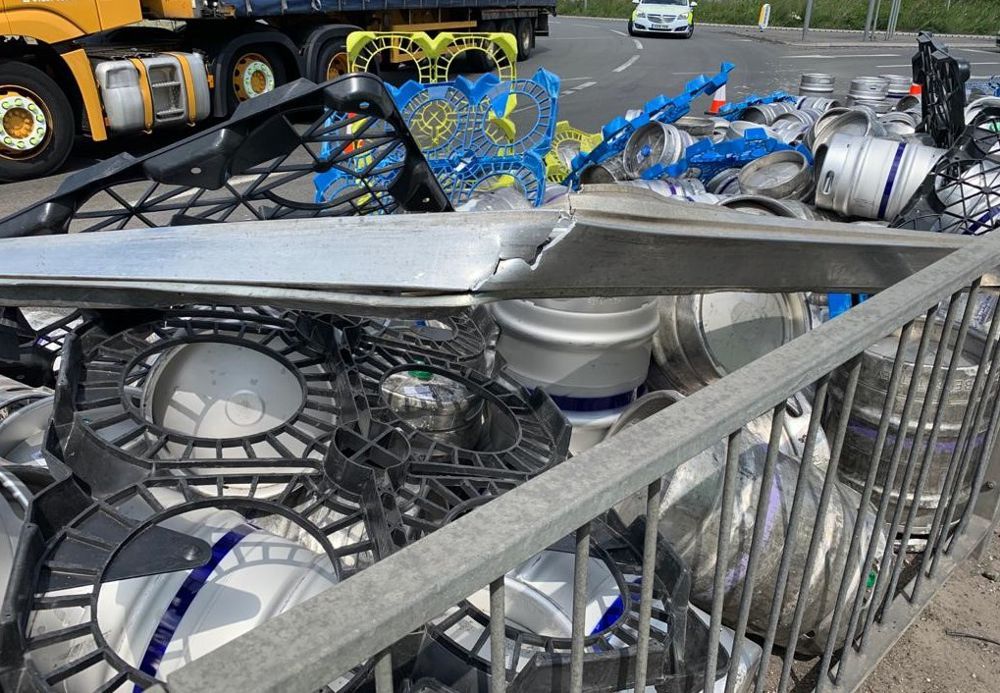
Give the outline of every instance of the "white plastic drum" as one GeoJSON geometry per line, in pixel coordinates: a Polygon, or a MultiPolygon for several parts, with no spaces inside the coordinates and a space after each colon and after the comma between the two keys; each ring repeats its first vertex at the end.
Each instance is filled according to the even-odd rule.
{"type": "Polygon", "coordinates": [[[598,429],[611,424],[617,414],[634,399],[648,372],[653,336],[659,322],[655,301],[644,298],[515,300],[496,303],[490,308],[501,330],[497,348],[513,378],[529,387],[539,387],[547,391],[575,426],[570,448],[575,455],[601,438],[598,429]]]}
{"type": "MultiPolygon", "coordinates": [[[[98,623],[108,643],[126,662],[159,679],[335,584],[337,579],[329,558],[288,540],[263,531],[248,523],[239,512],[204,507],[164,521],[161,526],[207,541],[213,548],[211,561],[201,568],[103,583],[98,600],[98,623]]],[[[85,693],[99,689],[115,672],[108,666],[94,666],[62,683],[66,691],[85,693]]],[[[82,648],[91,647],[88,641],[74,641],[40,651],[42,670],[53,668],[85,654],[82,648]]],[[[82,621],[82,615],[68,608],[38,613],[32,628],[66,627],[82,621]]],[[[182,500],[173,492],[156,489],[157,499],[167,507],[182,500]]],[[[49,594],[72,594],[74,589],[49,594]]]]}

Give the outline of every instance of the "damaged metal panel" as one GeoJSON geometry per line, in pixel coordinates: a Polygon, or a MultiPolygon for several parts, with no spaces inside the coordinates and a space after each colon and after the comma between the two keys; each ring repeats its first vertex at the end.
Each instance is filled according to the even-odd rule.
{"type": "Polygon", "coordinates": [[[971,242],[959,236],[870,228],[860,231],[850,225],[748,216],[712,207],[686,206],[631,193],[612,195],[600,191],[571,196],[568,208],[509,213],[463,213],[259,222],[0,240],[0,285],[3,303],[97,307],[152,306],[207,301],[391,314],[450,312],[459,307],[516,297],[625,296],[737,290],[776,292],[805,290],[872,291],[886,288],[971,242]]]}

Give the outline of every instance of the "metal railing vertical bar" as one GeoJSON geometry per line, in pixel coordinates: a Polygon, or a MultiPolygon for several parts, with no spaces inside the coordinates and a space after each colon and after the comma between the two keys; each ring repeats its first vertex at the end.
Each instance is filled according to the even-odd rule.
{"type": "MultiPolygon", "coordinates": [[[[872,670],[889,650],[903,635],[909,626],[918,619],[922,611],[933,595],[927,594],[916,602],[904,599],[897,599],[888,604],[880,622],[873,624],[869,637],[869,648],[865,651],[863,659],[852,666],[844,667],[842,661],[836,692],[841,693],[851,693],[862,689],[864,681],[872,670]]],[[[939,588],[969,555],[985,532],[986,521],[982,517],[976,516],[969,522],[973,533],[957,537],[955,554],[943,556],[940,570],[929,582],[939,588]]]]}
{"type": "MultiPolygon", "coordinates": [[[[784,693],[787,689],[791,674],[795,645],[798,639],[808,600],[802,598],[808,591],[823,535],[822,522],[827,512],[833,492],[837,485],[837,470],[847,431],[861,369],[862,359],[860,355],[854,357],[849,368],[848,380],[844,391],[843,402],[831,451],[831,457],[827,467],[822,490],[804,566],[802,570],[801,582],[788,638],[788,651],[783,661],[783,666],[778,686],[779,693],[784,693]]],[[[836,639],[835,632],[828,637],[836,639]]],[[[809,464],[803,460],[803,466],[809,464]]]]}
{"type": "MultiPolygon", "coordinates": [[[[490,689],[491,693],[506,693],[506,674],[507,670],[506,657],[506,635],[505,576],[502,576],[490,583],[490,651],[491,655],[490,664],[490,689]]],[[[516,666],[516,662],[512,662],[512,666],[516,666]]]]}
{"type": "MultiPolygon", "coordinates": [[[[961,357],[961,350],[964,346],[964,334],[959,334],[946,372],[942,368],[947,351],[948,332],[952,327],[962,291],[952,294],[933,363],[924,403],[915,433],[911,455],[917,455],[922,448],[923,453],[909,506],[906,522],[900,540],[899,558],[895,561],[887,598],[892,599],[899,584],[905,560],[906,548],[909,544],[917,518],[924,487],[928,477],[942,417],[954,375],[954,370],[961,357]],[[922,439],[933,408],[934,414],[926,444],[922,439]]],[[[902,488],[899,503],[904,504],[907,488],[902,488]]],[[[931,328],[929,323],[924,329],[931,328]]]]}
{"type": "Polygon", "coordinates": [[[583,661],[585,646],[585,622],[587,598],[586,594],[587,586],[590,547],[591,523],[588,522],[577,529],[575,537],[575,555],[572,612],[570,693],[582,693],[583,687],[583,661]]]}
{"type": "MultiPolygon", "coordinates": [[[[785,593],[793,555],[795,550],[800,514],[807,485],[806,480],[809,470],[807,461],[812,459],[825,404],[831,375],[828,370],[819,381],[814,400],[815,404],[808,428],[802,458],[804,462],[800,464],[785,534],[785,542],[773,593],[771,612],[763,646],[762,661],[768,662],[773,650],[781,617],[784,612],[785,593]]],[[[763,693],[767,677],[758,676],[755,686],[755,693],[763,693]]],[[[791,657],[791,652],[785,655],[791,657]]]]}
{"type": "MultiPolygon", "coordinates": [[[[888,569],[884,566],[877,575],[875,588],[862,632],[859,650],[865,647],[867,635],[889,591],[896,564],[905,558],[905,551],[897,551],[891,560],[888,569]]],[[[903,451],[909,438],[908,433],[911,418],[920,386],[920,368],[913,366],[903,411],[897,431],[897,438],[894,446],[892,464],[894,468],[901,460],[903,451]]],[[[893,513],[887,532],[887,539],[890,545],[898,534],[904,506],[902,499],[911,482],[916,460],[916,451],[919,445],[919,427],[914,436],[899,485],[900,491],[894,505],[893,513]]],[[[921,338],[914,364],[921,364],[925,363],[931,339],[931,330],[925,327],[933,321],[937,311],[937,305],[927,311],[924,317],[921,338]]],[[[888,480],[883,491],[883,503],[889,503],[896,485],[894,478],[888,480]]],[[[931,390],[929,384],[925,391],[922,407],[926,406],[931,390]]],[[[842,663],[841,668],[847,665],[842,663]]]]}
{"type": "MultiPolygon", "coordinates": [[[[897,427],[896,436],[882,488],[875,526],[880,528],[884,525],[891,499],[891,491],[894,486],[907,429],[914,404],[916,391],[913,385],[912,372],[897,427]]],[[[856,595],[850,624],[847,631],[850,637],[839,662],[835,682],[839,684],[843,670],[856,652],[862,649],[873,621],[880,585],[884,584],[886,560],[884,555],[872,590],[868,609],[865,613],[865,620],[858,645],[854,647],[857,624],[864,609],[866,592],[861,591],[856,595]]],[[[924,331],[918,344],[916,362],[922,362],[929,342],[929,334],[924,331]]],[[[866,565],[870,565],[878,549],[878,536],[873,534],[870,542],[866,559],[866,565]]],[[[910,339],[916,321],[911,321],[903,328],[910,339]]],[[[893,536],[891,523],[886,539],[891,543],[893,536]]],[[[886,554],[892,551],[887,547],[886,554]]]]}
{"type": "MultiPolygon", "coordinates": [[[[242,693],[249,688],[269,693],[290,690],[315,690],[391,645],[622,500],[661,478],[717,441],[831,371],[922,312],[1000,264],[1000,238],[984,237],[888,288],[848,312],[781,347],[573,459],[571,463],[556,466],[390,556],[171,673],[167,680],[172,693],[242,693]]],[[[983,523],[974,517],[969,524],[978,531],[983,523]]]]}
{"type": "MultiPolygon", "coordinates": [[[[981,452],[969,502],[962,515],[961,521],[955,533],[956,537],[961,535],[965,530],[978,502],[985,479],[985,475],[987,470],[997,442],[997,434],[1000,427],[1000,405],[996,405],[992,412],[986,441],[981,452]]],[[[991,524],[995,524],[995,520],[998,509],[994,508],[991,524]]],[[[994,362],[994,368],[1000,371],[1000,364],[994,362]]],[[[1000,493],[998,495],[997,507],[1000,507],[1000,493]]]]}
{"type": "Polygon", "coordinates": [[[722,622],[722,615],[725,596],[726,555],[728,555],[734,511],[733,510],[739,466],[740,444],[742,428],[729,434],[727,441],[726,466],[724,472],[723,486],[714,578],[705,674],[706,687],[713,685],[716,679],[718,652],[722,622]]]}
{"type": "Polygon", "coordinates": [[[374,665],[374,680],[376,693],[394,693],[393,670],[392,657],[390,649],[386,649],[376,655],[374,665]]]}
{"type": "MultiPolygon", "coordinates": [[[[963,361],[970,323],[976,305],[975,300],[981,282],[978,278],[971,285],[952,351],[949,365],[938,401],[937,409],[930,437],[927,443],[922,472],[927,475],[931,467],[945,413],[948,406],[958,365],[963,361]]],[[[955,455],[959,446],[957,444],[951,456],[944,480],[938,492],[938,500],[931,526],[919,567],[912,586],[912,598],[918,597],[930,559],[933,553],[933,541],[941,522],[943,511],[944,495],[949,486],[956,470],[957,462],[955,455]]],[[[922,486],[919,479],[910,512],[915,516],[921,505],[922,486]]],[[[951,323],[946,321],[942,331],[942,350],[947,343],[950,335],[951,323]]],[[[971,410],[972,406],[966,406],[966,415],[971,410]]],[[[963,425],[969,417],[963,415],[963,425]]]]}
{"type": "MultiPolygon", "coordinates": [[[[943,528],[950,527],[955,519],[958,503],[958,488],[967,473],[967,468],[972,467],[969,507],[974,507],[973,496],[978,499],[976,480],[979,476],[979,464],[972,465],[976,449],[976,434],[982,426],[988,406],[995,408],[1000,404],[997,388],[1000,383],[1000,366],[997,362],[1000,353],[1000,299],[995,304],[983,354],[977,374],[977,383],[981,376],[985,377],[985,383],[979,391],[974,390],[970,399],[975,401],[975,415],[970,428],[971,432],[962,451],[961,467],[955,482],[955,488],[950,492],[943,528]]],[[[948,553],[953,542],[946,540],[945,530],[943,529],[937,550],[932,557],[931,575],[935,569],[941,553],[948,553]]],[[[989,424],[987,422],[987,431],[983,433],[982,445],[979,452],[990,450],[989,424]]],[[[961,521],[956,529],[956,533],[962,529],[961,521]]]]}
{"type": "MultiPolygon", "coordinates": [[[[976,447],[976,429],[981,421],[983,411],[991,404],[984,400],[984,387],[989,380],[987,374],[993,354],[992,346],[997,326],[991,325],[976,369],[976,373],[963,415],[958,438],[950,455],[948,469],[939,494],[939,500],[936,507],[926,545],[924,562],[917,580],[921,581],[925,575],[931,576],[937,561],[937,556],[951,527],[955,504],[962,491],[963,480],[967,475],[971,451],[976,447]]],[[[978,297],[978,281],[968,297],[969,306],[974,306],[978,297]]]]}
{"type": "Polygon", "coordinates": [[[657,479],[647,487],[643,547],[637,646],[634,686],[637,691],[645,684],[647,678],[653,594],[653,587],[655,579],[657,540],[658,536],[658,520],[661,497],[661,481],[657,479]]]}
{"type": "MultiPolygon", "coordinates": [[[[882,459],[902,374],[905,354],[910,342],[913,326],[912,322],[906,325],[900,333],[875,442],[869,461],[869,467],[847,557],[853,556],[859,549],[864,517],[868,509],[882,459]]],[[[832,634],[838,634],[849,587],[849,576],[852,566],[849,558],[845,564],[830,629],[832,634]]],[[[836,683],[836,678],[829,676],[831,662],[837,641],[837,637],[831,637],[827,642],[820,666],[816,689],[817,693],[821,693],[831,679],[836,683]]],[[[875,529],[870,539],[862,565],[866,568],[874,563],[876,553],[878,549],[879,528],[884,520],[885,508],[883,504],[874,524],[875,529]]],[[[860,584],[846,631],[849,644],[860,615],[860,604],[863,600],[865,591],[864,586],[860,584]]]]}
{"type": "Polygon", "coordinates": [[[764,550],[764,533],[767,522],[769,503],[765,501],[765,494],[769,493],[775,477],[775,471],[784,425],[786,405],[782,403],[772,410],[770,436],[761,480],[750,551],[743,583],[742,594],[730,659],[728,674],[724,693],[733,693],[739,676],[740,657],[744,645],[758,567],[764,550]]]}

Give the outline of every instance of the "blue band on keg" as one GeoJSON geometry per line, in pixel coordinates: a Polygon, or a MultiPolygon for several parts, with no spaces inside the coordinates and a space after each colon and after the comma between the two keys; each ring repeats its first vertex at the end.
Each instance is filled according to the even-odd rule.
{"type": "Polygon", "coordinates": [[[619,409],[629,405],[637,398],[637,390],[633,390],[615,395],[603,397],[576,397],[557,395],[549,395],[554,402],[562,411],[577,412],[592,412],[619,409]]]}
{"type": "Polygon", "coordinates": [[[618,595],[612,603],[606,612],[603,614],[598,622],[591,631],[590,635],[595,635],[612,627],[622,615],[624,612],[624,603],[622,597],[618,595]]]}
{"type": "Polygon", "coordinates": [[[885,214],[896,178],[901,160],[906,147],[906,143],[900,143],[897,148],[887,179],[883,192],[878,212],[878,217],[883,218],[885,214]]]}
{"type": "MultiPolygon", "coordinates": [[[[156,677],[159,666],[174,635],[181,621],[196,597],[218,565],[243,538],[256,529],[248,524],[242,524],[227,532],[213,546],[210,560],[203,565],[191,571],[179,588],[166,609],[150,640],[139,667],[140,671],[150,676],[156,677]]],[[[132,693],[142,693],[143,687],[136,683],[132,693]]]]}
{"type": "Polygon", "coordinates": [[[970,232],[975,235],[981,232],[980,230],[986,231],[991,229],[993,225],[987,226],[987,222],[991,221],[1000,212],[1000,208],[991,208],[986,213],[982,215],[970,224],[970,232]]]}

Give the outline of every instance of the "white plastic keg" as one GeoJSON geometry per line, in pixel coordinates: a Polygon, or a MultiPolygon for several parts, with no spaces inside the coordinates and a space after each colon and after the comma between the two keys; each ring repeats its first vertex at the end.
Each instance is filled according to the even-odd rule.
{"type": "Polygon", "coordinates": [[[598,442],[623,408],[633,401],[648,372],[653,336],[659,322],[655,300],[629,297],[572,299],[514,300],[495,303],[490,308],[500,328],[497,349],[512,377],[526,386],[542,388],[550,394],[574,427],[569,450],[576,454],[598,442]]]}

